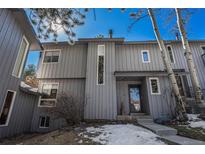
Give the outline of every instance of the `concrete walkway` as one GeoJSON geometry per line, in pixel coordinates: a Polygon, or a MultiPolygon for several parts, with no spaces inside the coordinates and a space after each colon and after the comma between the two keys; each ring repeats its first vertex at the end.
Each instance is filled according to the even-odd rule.
{"type": "Polygon", "coordinates": [[[152,131],[163,138],[164,139],[172,142],[173,143],[181,145],[205,145],[205,142],[184,137],[177,135],[177,131],[176,129],[161,125],[157,124],[153,122],[144,122],[140,120],[139,122],[138,120],[138,124],[152,131]]]}

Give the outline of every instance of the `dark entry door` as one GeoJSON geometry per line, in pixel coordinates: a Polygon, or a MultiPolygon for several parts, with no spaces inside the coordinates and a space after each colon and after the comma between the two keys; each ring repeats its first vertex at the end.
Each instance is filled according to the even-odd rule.
{"type": "Polygon", "coordinates": [[[140,86],[136,85],[129,85],[129,99],[130,109],[130,113],[132,113],[141,112],[141,108],[140,93],[140,86]]]}

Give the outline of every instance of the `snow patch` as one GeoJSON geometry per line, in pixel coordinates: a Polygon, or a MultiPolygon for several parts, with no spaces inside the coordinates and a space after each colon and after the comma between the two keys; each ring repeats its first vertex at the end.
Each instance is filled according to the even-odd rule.
{"type": "Polygon", "coordinates": [[[29,90],[30,91],[34,92],[38,92],[38,88],[34,88],[26,84],[25,82],[21,81],[20,85],[21,87],[29,90]]]}
{"type": "Polygon", "coordinates": [[[138,126],[136,126],[132,124],[119,124],[117,125],[106,125],[99,127],[90,127],[86,128],[86,132],[83,132],[90,135],[87,135],[87,137],[95,142],[102,143],[100,144],[119,145],[139,145],[148,144],[152,145],[161,144],[166,144],[160,140],[158,135],[155,134],[148,130],[138,126]]]}
{"type": "Polygon", "coordinates": [[[205,129],[205,121],[199,118],[198,119],[199,114],[188,114],[189,122],[189,126],[193,128],[201,128],[205,129]]]}

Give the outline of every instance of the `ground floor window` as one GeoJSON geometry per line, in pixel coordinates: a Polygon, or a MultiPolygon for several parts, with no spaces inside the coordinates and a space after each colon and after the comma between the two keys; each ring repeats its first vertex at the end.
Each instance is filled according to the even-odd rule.
{"type": "Polygon", "coordinates": [[[50,117],[48,116],[40,116],[39,121],[39,128],[48,128],[49,126],[50,121],[50,117]]]}
{"type": "Polygon", "coordinates": [[[42,86],[41,93],[42,91],[42,96],[40,98],[39,103],[39,107],[54,107],[56,103],[57,96],[58,86],[60,84],[56,83],[43,83],[42,86]]]}
{"type": "Polygon", "coordinates": [[[7,126],[9,122],[10,117],[13,105],[13,103],[15,99],[16,92],[14,91],[8,90],[6,96],[4,100],[4,103],[0,113],[0,125],[5,126],[7,126]]]}
{"type": "Polygon", "coordinates": [[[153,95],[160,94],[160,88],[159,79],[157,78],[149,78],[150,82],[150,87],[152,96],[153,95]]]}

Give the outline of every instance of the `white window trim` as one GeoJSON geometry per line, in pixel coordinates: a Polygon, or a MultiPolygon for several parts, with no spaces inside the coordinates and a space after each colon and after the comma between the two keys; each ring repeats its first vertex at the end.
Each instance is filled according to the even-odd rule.
{"type": "Polygon", "coordinates": [[[149,78],[150,87],[151,95],[160,95],[161,93],[160,85],[159,78],[157,77],[151,77],[153,78],[149,78]],[[151,80],[157,80],[157,85],[159,90],[158,93],[153,93],[152,88],[151,80]]]}
{"type": "MultiPolygon", "coordinates": [[[[41,122],[40,120],[39,122],[39,128],[44,129],[50,128],[48,127],[44,127],[40,126],[41,122]]],[[[50,117],[48,116],[39,116],[42,117],[50,117]]],[[[49,127],[50,125],[50,120],[49,122],[49,127]]],[[[41,120],[43,119],[39,119],[41,120]]]]}
{"type": "Polygon", "coordinates": [[[166,47],[169,57],[171,63],[174,64],[176,63],[175,59],[175,55],[173,51],[172,45],[167,45],[166,47]],[[170,55],[169,54],[168,47],[172,48],[171,49],[172,54],[174,62],[171,62],[170,55]]]}
{"type": "Polygon", "coordinates": [[[2,125],[0,125],[0,127],[3,127],[8,126],[10,119],[13,108],[16,95],[16,91],[11,90],[7,90],[6,94],[4,98],[4,102],[1,109],[0,116],[2,114],[4,105],[5,105],[6,98],[8,91],[13,92],[14,93],[11,104],[9,112],[7,119],[6,124],[2,125]]]}
{"type": "MultiPolygon", "coordinates": [[[[103,77],[104,81],[103,79],[103,84],[99,84],[98,81],[98,65],[99,59],[98,50],[97,48],[97,76],[96,74],[97,78],[96,82],[97,80],[97,85],[100,86],[106,85],[105,84],[105,50],[104,51],[104,56],[103,54],[104,58],[104,62],[103,60],[104,66],[103,70],[104,74],[103,72],[103,77]]],[[[105,45],[99,45],[98,45],[98,49],[99,47],[100,46],[104,46],[104,50],[105,48],[105,45]]],[[[102,55],[101,54],[101,56],[102,56],[102,55]]]]}
{"type": "MultiPolygon", "coordinates": [[[[44,107],[53,108],[51,107],[56,107],[57,98],[55,99],[41,99],[41,95],[39,98],[38,105],[38,107],[42,108],[41,107],[43,108],[44,107]],[[41,100],[55,101],[55,105],[53,106],[44,106],[40,105],[41,100]]],[[[43,85],[50,84],[57,84],[57,97],[58,95],[59,83],[57,82],[51,82],[53,83],[47,82],[49,83],[46,82],[44,83],[42,83],[40,89],[41,93],[42,91],[43,85]]]]}
{"type": "Polygon", "coordinates": [[[150,55],[149,50],[141,50],[142,62],[145,63],[150,63],[151,62],[150,57],[150,55]],[[148,56],[148,61],[144,61],[144,59],[143,52],[147,52],[148,56]]]}
{"type": "Polygon", "coordinates": [[[26,57],[28,53],[29,45],[30,45],[26,37],[23,35],[20,46],[19,47],[18,54],[16,58],[15,64],[13,69],[12,76],[17,77],[15,78],[20,78],[22,73],[25,62],[26,57]],[[26,47],[26,51],[24,52],[23,59],[22,58],[23,63],[21,64],[20,69],[17,76],[14,74],[14,70],[18,59],[20,53],[20,49],[22,45],[23,41],[23,38],[26,42],[27,46],[26,47]]]}
{"type": "Polygon", "coordinates": [[[49,64],[47,65],[52,64],[56,64],[60,63],[61,55],[61,49],[45,49],[47,50],[43,50],[42,63],[43,64],[47,64],[45,65],[49,64]],[[50,52],[59,51],[59,57],[58,62],[44,62],[45,53],[48,52],[49,52],[50,50],[50,52]]]}

